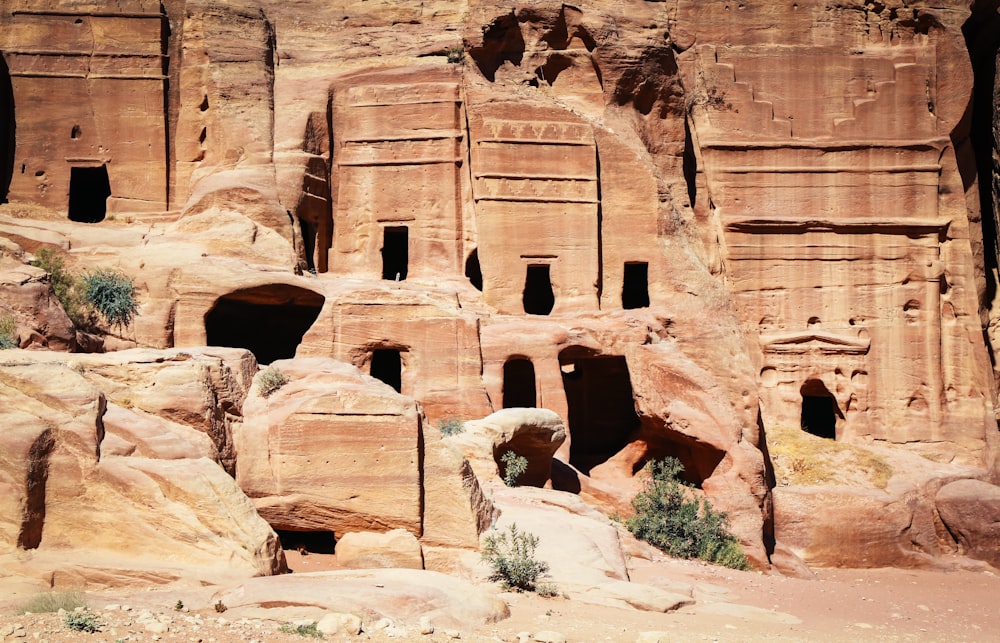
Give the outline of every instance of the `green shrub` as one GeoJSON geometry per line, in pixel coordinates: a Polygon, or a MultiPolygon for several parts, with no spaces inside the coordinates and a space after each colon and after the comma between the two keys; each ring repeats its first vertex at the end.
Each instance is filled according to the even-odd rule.
{"type": "Polygon", "coordinates": [[[17,336],[17,326],[16,321],[12,315],[7,314],[0,317],[0,349],[12,349],[18,347],[17,336]]]}
{"type": "Polygon", "coordinates": [[[86,274],[82,280],[83,300],[103,317],[110,327],[126,328],[130,325],[134,317],[138,313],[135,286],[131,278],[121,273],[106,269],[99,269],[94,272],[86,274]]]}
{"type": "Polygon", "coordinates": [[[458,434],[464,432],[464,422],[456,418],[449,418],[438,421],[438,427],[442,435],[446,437],[458,434]]]}
{"type": "Polygon", "coordinates": [[[324,638],[322,633],[318,631],[316,623],[305,624],[296,626],[285,623],[278,630],[284,633],[298,634],[298,635],[316,638],[324,638]]]}
{"type": "Polygon", "coordinates": [[[291,380],[279,369],[275,367],[268,367],[261,372],[258,384],[258,391],[261,396],[266,398],[278,390],[291,380]]]}
{"type": "Polygon", "coordinates": [[[86,606],[83,593],[73,591],[65,592],[50,592],[40,593],[31,598],[28,602],[19,608],[20,613],[46,613],[57,612],[61,609],[70,612],[77,608],[86,606]]]}
{"type": "Polygon", "coordinates": [[[64,257],[52,248],[40,248],[35,254],[35,258],[29,263],[33,266],[38,267],[49,273],[53,291],[65,311],[75,326],[82,328],[92,328],[96,321],[93,311],[85,302],[82,295],[83,288],[80,280],[66,269],[64,257]]]}
{"type": "Polygon", "coordinates": [[[460,46],[450,47],[447,53],[447,62],[453,64],[464,64],[465,56],[464,48],[460,46]]]}
{"type": "Polygon", "coordinates": [[[527,469],[528,463],[527,458],[518,454],[511,450],[509,450],[500,458],[503,465],[503,480],[506,486],[511,487],[517,486],[519,477],[524,474],[527,469]]]}
{"type": "Polygon", "coordinates": [[[80,632],[93,633],[99,632],[102,626],[102,623],[97,615],[86,611],[79,612],[69,612],[65,615],[64,622],[65,626],[71,630],[80,632]]]}
{"type": "Polygon", "coordinates": [[[649,474],[644,490],[637,494],[632,502],[636,515],[626,520],[626,526],[635,536],[652,544],[672,556],[682,558],[697,558],[735,569],[749,569],[749,564],[736,539],[730,532],[726,513],[713,510],[707,500],[692,499],[678,478],[684,467],[677,459],[669,457],[661,461],[651,461],[646,468],[649,474]]]}
{"type": "Polygon", "coordinates": [[[520,591],[535,591],[539,577],[546,573],[549,568],[548,564],[535,559],[534,555],[539,541],[532,533],[518,531],[516,524],[512,524],[506,533],[494,530],[485,537],[482,552],[482,560],[488,563],[493,571],[488,580],[502,582],[505,589],[514,589],[520,591]]]}

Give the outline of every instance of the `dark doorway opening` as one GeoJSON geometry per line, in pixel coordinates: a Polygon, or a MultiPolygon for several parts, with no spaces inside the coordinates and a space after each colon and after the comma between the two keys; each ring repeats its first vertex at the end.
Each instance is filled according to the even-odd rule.
{"type": "Polygon", "coordinates": [[[592,468],[603,463],[623,449],[640,424],[635,408],[631,383],[626,360],[621,356],[597,356],[585,349],[571,347],[560,353],[559,360],[568,407],[568,419],[570,439],[570,464],[588,476],[592,468]]]}
{"type": "Polygon", "coordinates": [[[483,288],[483,279],[478,254],[478,249],[471,252],[465,264],[465,276],[476,289],[482,292],[483,288]]]}
{"type": "Polygon", "coordinates": [[[316,229],[312,224],[304,219],[299,218],[300,229],[303,247],[303,252],[307,270],[312,273],[316,273],[315,253],[316,245],[316,229]]]}
{"type": "Polygon", "coordinates": [[[536,408],[536,387],[535,372],[532,361],[525,358],[513,358],[504,363],[503,374],[503,408],[536,408]]]}
{"type": "Polygon", "coordinates": [[[396,227],[385,227],[383,233],[382,262],[383,266],[382,273],[382,279],[400,281],[406,279],[408,270],[408,229],[405,225],[396,227]]]}
{"type": "Polygon", "coordinates": [[[802,401],[801,416],[801,429],[820,438],[836,439],[836,426],[838,417],[843,418],[843,415],[838,407],[836,400],[823,383],[817,380],[809,380],[801,388],[802,401]]]}
{"type": "Polygon", "coordinates": [[[648,281],[648,263],[624,263],[624,269],[622,295],[622,305],[624,309],[632,309],[645,308],[649,306],[648,281]]]}
{"type": "Polygon", "coordinates": [[[370,369],[370,375],[375,378],[380,380],[391,387],[398,392],[401,392],[401,383],[402,363],[400,350],[396,349],[377,349],[373,351],[370,369]]]}
{"type": "Polygon", "coordinates": [[[76,222],[97,223],[104,220],[107,209],[107,198],[111,196],[111,192],[108,174],[106,166],[96,167],[71,167],[69,202],[69,219],[76,222]]]}
{"type": "Polygon", "coordinates": [[[319,316],[325,299],[322,295],[309,290],[284,284],[272,284],[237,291],[220,297],[205,318],[207,341],[209,345],[245,348],[253,352],[259,364],[268,364],[275,360],[292,358],[304,335],[319,316]]]}
{"type": "Polygon", "coordinates": [[[283,550],[296,550],[301,553],[324,554],[334,554],[336,542],[334,531],[301,531],[279,530],[274,530],[278,536],[283,550]]]}
{"type": "Polygon", "coordinates": [[[523,305],[525,313],[529,314],[544,315],[550,314],[554,306],[555,301],[550,276],[550,265],[528,265],[527,269],[523,297],[523,305]]]}
{"type": "Polygon", "coordinates": [[[16,131],[15,108],[13,90],[8,68],[2,55],[0,55],[0,203],[6,203],[9,191],[9,187],[13,177],[16,141],[16,131]]]}

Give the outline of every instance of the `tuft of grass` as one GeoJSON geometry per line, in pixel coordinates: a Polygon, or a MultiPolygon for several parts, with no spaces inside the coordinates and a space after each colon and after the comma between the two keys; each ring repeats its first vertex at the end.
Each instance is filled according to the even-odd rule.
{"type": "Polygon", "coordinates": [[[292,624],[287,623],[282,625],[278,630],[284,633],[295,634],[302,636],[316,638],[324,638],[323,634],[317,630],[317,623],[304,624],[296,626],[292,624]]]}
{"type": "Polygon", "coordinates": [[[224,613],[228,608],[220,598],[215,605],[214,603],[214,608],[217,613],[224,613]]]}
{"type": "Polygon", "coordinates": [[[0,319],[0,350],[5,349],[12,349],[18,347],[17,336],[17,324],[15,318],[10,314],[5,314],[0,319]]]}
{"type": "Polygon", "coordinates": [[[258,383],[258,391],[261,396],[267,398],[290,381],[289,377],[276,367],[267,367],[260,373],[260,377],[258,383]]]}
{"type": "Polygon", "coordinates": [[[767,431],[768,448],[779,484],[808,486],[869,484],[876,488],[884,490],[893,474],[893,469],[881,455],[863,447],[814,436],[803,430],[791,427],[774,427],[767,431]]]}
{"type": "Polygon", "coordinates": [[[136,301],[136,290],[133,280],[122,273],[106,269],[99,269],[83,276],[81,283],[83,300],[104,318],[109,327],[127,328],[138,313],[138,305],[136,301]]]}
{"type": "Polygon", "coordinates": [[[511,450],[509,450],[500,458],[503,465],[503,480],[506,486],[511,487],[517,486],[519,477],[526,472],[528,464],[527,458],[518,454],[511,450]]]}
{"type": "Polygon", "coordinates": [[[446,437],[458,434],[464,432],[464,422],[456,418],[448,418],[439,421],[437,425],[442,435],[446,437]]]}
{"type": "Polygon", "coordinates": [[[86,611],[80,611],[78,612],[68,612],[64,618],[64,624],[70,630],[88,633],[95,633],[100,631],[103,624],[97,615],[86,611]]]}
{"type": "Polygon", "coordinates": [[[50,613],[57,612],[61,609],[70,613],[78,608],[86,607],[84,593],[76,591],[66,591],[64,592],[48,592],[36,594],[26,603],[19,608],[19,613],[50,613]]]}

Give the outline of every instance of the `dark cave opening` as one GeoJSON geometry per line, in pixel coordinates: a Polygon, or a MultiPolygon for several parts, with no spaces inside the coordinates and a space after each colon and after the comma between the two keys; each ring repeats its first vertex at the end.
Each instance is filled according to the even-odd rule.
{"type": "Polygon", "coordinates": [[[836,428],[838,416],[843,417],[839,410],[835,399],[823,383],[817,380],[809,380],[801,387],[802,402],[800,427],[805,431],[815,436],[828,439],[836,439],[836,428]]]}
{"type": "Polygon", "coordinates": [[[622,305],[624,309],[636,309],[649,307],[648,274],[648,263],[640,262],[631,262],[624,265],[622,296],[622,305]]]}
{"type": "Polygon", "coordinates": [[[302,531],[282,530],[274,529],[278,536],[283,550],[296,550],[301,553],[320,554],[335,554],[336,539],[333,531],[302,531]]]}
{"type": "Polygon", "coordinates": [[[303,337],[318,317],[325,300],[322,295],[306,289],[284,284],[272,284],[235,291],[220,297],[204,319],[208,345],[244,348],[253,352],[259,364],[268,364],[276,360],[292,358],[303,337]]]}
{"type": "Polygon", "coordinates": [[[401,351],[397,349],[390,349],[385,348],[373,350],[370,368],[370,375],[375,378],[390,386],[397,392],[401,393],[402,373],[402,366],[401,351]]]}
{"type": "Polygon", "coordinates": [[[465,277],[470,280],[471,285],[481,292],[483,291],[483,278],[478,253],[478,249],[474,249],[469,255],[465,263],[465,277]]]}
{"type": "Polygon", "coordinates": [[[8,67],[2,54],[0,54],[0,203],[6,203],[14,171],[14,165],[16,142],[16,125],[13,89],[8,67]]]}
{"type": "Polygon", "coordinates": [[[382,279],[401,281],[406,279],[408,270],[408,228],[404,226],[385,227],[383,232],[382,261],[382,279]]]}
{"type": "Polygon", "coordinates": [[[527,358],[511,358],[503,366],[503,408],[536,408],[536,381],[533,363],[527,358]]]}
{"type": "Polygon", "coordinates": [[[640,424],[635,408],[631,383],[627,363],[623,356],[596,356],[586,349],[571,347],[564,350],[558,355],[568,407],[568,426],[570,438],[570,464],[588,476],[592,468],[605,462],[624,448],[640,424]]]}
{"type": "Polygon", "coordinates": [[[71,221],[87,223],[97,223],[104,220],[107,210],[107,198],[111,196],[111,191],[108,173],[105,164],[98,167],[71,167],[68,216],[71,221]]]}
{"type": "Polygon", "coordinates": [[[527,266],[523,298],[524,312],[528,314],[549,315],[554,307],[555,299],[550,276],[550,267],[547,263],[542,265],[531,265],[527,266]]]}

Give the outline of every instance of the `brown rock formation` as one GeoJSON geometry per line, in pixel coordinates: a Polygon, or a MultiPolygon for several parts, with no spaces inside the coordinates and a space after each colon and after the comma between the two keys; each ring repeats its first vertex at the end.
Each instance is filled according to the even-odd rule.
{"type": "MultiPolygon", "coordinates": [[[[765,566],[775,534],[787,534],[786,550],[818,564],[904,564],[958,547],[932,508],[939,486],[960,478],[997,480],[996,380],[979,319],[992,320],[996,230],[983,153],[970,147],[982,134],[982,89],[969,118],[974,75],[981,89],[985,60],[995,60],[995,2],[921,2],[849,3],[593,2],[574,7],[537,0],[501,7],[485,2],[445,3],[173,0],[168,2],[15,2],[0,14],[0,186],[9,200],[41,203],[67,212],[72,221],[101,221],[105,212],[143,212],[92,226],[2,218],[0,234],[68,249],[80,266],[116,265],[137,278],[142,312],[125,341],[157,347],[219,345],[251,349],[260,363],[281,362],[294,381],[267,399],[252,392],[240,416],[248,365],[229,396],[173,403],[149,400],[141,433],[123,408],[108,413],[116,452],[181,458],[206,452],[232,472],[265,518],[280,529],[334,532],[405,529],[431,547],[471,547],[492,511],[467,463],[431,432],[444,419],[474,420],[503,409],[535,407],[558,414],[568,438],[556,452],[551,484],[615,510],[627,508],[640,468],[652,458],[678,457],[689,481],[727,513],[752,559],[765,566]],[[766,431],[783,425],[846,443],[892,445],[949,463],[883,493],[846,488],[782,488],[773,514],[766,431]],[[880,517],[854,535],[872,545],[867,560],[840,538],[844,525],[869,512],[880,517]],[[167,442],[193,428],[212,439],[172,449],[167,442]],[[899,536],[916,514],[914,537],[899,536]],[[227,432],[239,420],[234,449],[227,432]]],[[[535,482],[551,478],[544,462],[535,482]]]]}

